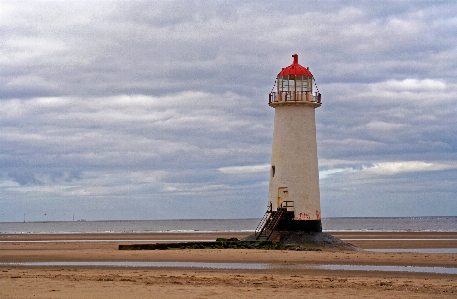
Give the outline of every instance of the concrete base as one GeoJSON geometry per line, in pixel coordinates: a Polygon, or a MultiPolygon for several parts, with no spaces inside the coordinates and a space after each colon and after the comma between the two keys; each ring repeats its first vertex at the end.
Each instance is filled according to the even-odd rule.
{"type": "Polygon", "coordinates": [[[287,216],[283,218],[278,224],[276,228],[276,230],[281,231],[297,231],[309,233],[314,232],[322,232],[322,225],[321,220],[294,220],[293,217],[293,213],[287,213],[291,215],[284,215],[287,216]]]}
{"type": "MultiPolygon", "coordinates": [[[[332,251],[359,251],[363,250],[349,243],[343,241],[335,237],[325,233],[321,232],[314,232],[292,231],[275,231],[269,239],[275,243],[279,242],[284,245],[292,245],[296,246],[296,250],[309,250],[332,251]]],[[[251,240],[255,240],[255,235],[251,235],[243,239],[246,241],[251,240]]]]}

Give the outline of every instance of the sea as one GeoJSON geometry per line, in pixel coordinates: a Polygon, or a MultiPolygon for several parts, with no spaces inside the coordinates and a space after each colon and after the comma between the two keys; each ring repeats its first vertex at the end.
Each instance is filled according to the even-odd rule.
{"type": "MultiPolygon", "coordinates": [[[[99,221],[59,221],[37,222],[0,222],[0,234],[70,234],[93,233],[181,233],[204,232],[253,232],[261,219],[252,218],[250,219],[189,219],[167,220],[121,220],[99,221]]],[[[377,232],[457,232],[457,215],[448,217],[349,217],[327,218],[322,220],[323,231],[358,232],[370,231],[377,232]]]]}

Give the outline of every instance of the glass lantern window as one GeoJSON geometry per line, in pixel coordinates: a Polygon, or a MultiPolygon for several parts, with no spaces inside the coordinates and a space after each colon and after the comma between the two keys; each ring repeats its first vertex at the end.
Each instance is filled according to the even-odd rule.
{"type": "Polygon", "coordinates": [[[289,89],[289,82],[288,78],[287,78],[281,77],[283,78],[278,78],[278,92],[288,91],[289,89]]]}
{"type": "Polygon", "coordinates": [[[312,82],[312,77],[305,76],[299,75],[292,75],[288,76],[284,76],[278,77],[278,81],[277,86],[278,88],[278,92],[296,92],[294,91],[301,92],[310,92],[312,91],[312,87],[311,80],[312,82]]]}

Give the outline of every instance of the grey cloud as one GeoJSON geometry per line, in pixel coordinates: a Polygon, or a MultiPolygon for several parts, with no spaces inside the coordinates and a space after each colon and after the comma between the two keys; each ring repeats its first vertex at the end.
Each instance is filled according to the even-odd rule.
{"type": "Polygon", "coordinates": [[[24,171],[19,171],[15,170],[17,171],[9,171],[8,176],[14,181],[20,184],[20,185],[37,184],[41,186],[42,182],[36,178],[36,174],[32,173],[28,170],[24,171]]]}
{"type": "MultiPolygon", "coordinates": [[[[0,193],[24,203],[8,202],[7,206],[17,210],[26,205],[26,200],[49,203],[46,198],[67,202],[67,206],[84,208],[83,201],[95,198],[99,208],[113,205],[106,215],[111,218],[148,217],[137,210],[151,209],[166,196],[170,209],[151,212],[150,217],[204,217],[215,214],[221,217],[260,217],[266,201],[268,172],[230,174],[217,171],[223,167],[253,167],[269,164],[274,110],[267,106],[268,94],[280,69],[291,63],[291,54],[298,53],[302,65],[309,66],[323,95],[323,106],[316,110],[319,154],[322,170],[337,171],[323,180],[322,199],[329,216],[355,215],[366,206],[380,204],[371,188],[385,183],[393,186],[379,189],[380,196],[400,199],[425,203],[433,194],[412,187],[426,178],[440,186],[452,171],[438,170],[434,174],[400,175],[398,180],[364,177],[338,169],[359,169],[376,163],[402,161],[456,161],[456,143],[455,139],[457,44],[453,2],[419,2],[413,1],[368,3],[364,1],[341,2],[321,1],[317,3],[289,1],[275,2],[126,1],[58,2],[5,2],[0,23],[2,37],[0,65],[0,193]],[[217,203],[217,213],[207,205],[201,210],[190,209],[202,202],[217,203]],[[331,205],[335,202],[348,205],[340,211],[331,205]],[[233,205],[246,208],[241,216],[233,205]],[[179,205],[177,213],[168,210],[179,205]]],[[[392,205],[390,201],[383,210],[387,214],[392,205]]],[[[446,184],[446,198],[453,194],[446,184]]]]}
{"type": "MultiPolygon", "coordinates": [[[[310,61],[314,61],[319,67],[321,82],[340,80],[376,80],[385,76],[379,72],[403,75],[409,67],[412,71],[433,70],[430,64],[421,66],[419,70],[416,61],[427,61],[425,54],[434,55],[445,50],[455,49],[451,40],[455,39],[448,29],[443,32],[448,36],[436,45],[436,37],[428,41],[422,37],[428,31],[433,37],[442,35],[440,24],[430,23],[436,15],[425,8],[420,14],[407,11],[393,15],[372,14],[370,8],[359,5],[355,7],[338,7],[325,11],[309,10],[308,5],[294,5],[290,2],[285,2],[283,7],[291,6],[295,8],[293,14],[277,9],[261,9],[259,4],[247,5],[236,8],[225,3],[213,4],[214,8],[201,10],[193,3],[117,3],[113,8],[111,3],[101,2],[94,7],[83,7],[75,15],[71,9],[61,7],[50,12],[51,17],[41,19],[43,27],[28,23],[15,23],[19,34],[30,31],[37,35],[38,51],[36,44],[10,42],[16,46],[5,51],[13,56],[12,61],[25,62],[29,65],[22,70],[23,77],[40,75],[35,81],[52,82],[45,91],[49,94],[101,95],[123,93],[165,93],[167,89],[179,90],[196,89],[215,92],[237,89],[244,93],[249,93],[264,86],[275,72],[273,61],[280,56],[275,53],[298,49],[307,53],[310,61]],[[221,16],[220,11],[229,12],[229,17],[221,16]],[[372,61],[373,54],[378,59],[377,63],[372,61]],[[170,10],[176,10],[173,14],[163,13],[170,10]],[[57,23],[53,17],[61,18],[57,23]],[[251,84],[245,86],[247,78],[251,84]],[[22,56],[17,53],[29,53],[22,56]]],[[[42,7],[28,13],[35,16],[46,7],[42,7]]]]}

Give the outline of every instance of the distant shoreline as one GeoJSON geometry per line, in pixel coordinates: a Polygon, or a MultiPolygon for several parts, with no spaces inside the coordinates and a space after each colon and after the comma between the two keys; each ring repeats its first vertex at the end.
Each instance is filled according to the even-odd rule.
{"type": "MultiPolygon", "coordinates": [[[[181,232],[177,233],[163,232],[152,232],[150,233],[81,233],[59,234],[0,234],[0,243],[5,242],[24,241],[33,242],[53,241],[58,242],[96,241],[102,243],[105,241],[111,243],[118,241],[123,243],[133,241],[145,243],[147,242],[176,241],[214,241],[217,237],[228,238],[234,237],[242,240],[254,232],[181,232]]],[[[457,232],[361,232],[356,231],[344,232],[334,232],[330,231],[325,232],[361,248],[457,248],[457,232]]]]}

